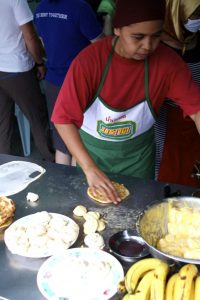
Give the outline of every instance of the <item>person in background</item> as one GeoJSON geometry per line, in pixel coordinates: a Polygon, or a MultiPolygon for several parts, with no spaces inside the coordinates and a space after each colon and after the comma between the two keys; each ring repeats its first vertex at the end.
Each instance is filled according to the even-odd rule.
{"type": "MultiPolygon", "coordinates": [[[[163,106],[157,127],[157,132],[159,133],[158,146],[162,157],[158,179],[158,180],[187,185],[200,186],[199,180],[191,177],[193,167],[197,160],[200,160],[200,137],[195,125],[189,117],[184,117],[181,108],[172,101],[168,100],[163,106]]],[[[180,55],[188,65],[192,73],[193,79],[200,85],[200,4],[200,0],[166,0],[166,15],[163,35],[162,36],[162,41],[180,55]]]]}
{"type": "Polygon", "coordinates": [[[112,35],[113,33],[112,21],[115,11],[115,0],[84,0],[88,3],[89,3],[96,15],[103,28],[103,33],[104,31],[105,36],[112,35]]]}
{"type": "MultiPolygon", "coordinates": [[[[51,116],[56,99],[71,62],[80,51],[91,43],[94,42],[100,38],[102,34],[102,29],[94,13],[89,5],[83,1],[79,0],[42,0],[35,10],[35,23],[38,33],[42,40],[46,53],[47,60],[46,64],[47,70],[45,77],[45,87],[49,116],[51,116]]],[[[53,133],[53,141],[55,149],[55,159],[56,163],[64,164],[68,165],[71,164],[71,155],[53,125],[52,131],[53,133]]]]}
{"type": "Polygon", "coordinates": [[[115,13],[116,1],[114,0],[101,0],[101,1],[98,7],[97,12],[100,15],[102,15],[104,29],[104,33],[106,36],[111,35],[113,34],[113,30],[112,21],[115,13]]]}
{"type": "Polygon", "coordinates": [[[46,104],[41,93],[38,79],[43,79],[45,72],[45,68],[43,60],[43,48],[34,28],[32,20],[33,16],[28,5],[26,0],[7,0],[1,1],[0,18],[0,105],[0,153],[11,154],[11,149],[14,120],[15,102],[19,106],[22,111],[29,121],[35,144],[44,159],[50,161],[54,161],[54,156],[49,149],[47,135],[45,130],[48,126],[48,121],[46,109],[46,104]]]}
{"type": "Polygon", "coordinates": [[[86,176],[88,184],[94,191],[100,190],[109,200],[116,204],[120,201],[119,197],[112,183],[107,174],[112,173],[153,179],[155,175],[155,154],[154,125],[156,117],[163,102],[166,97],[172,99],[181,106],[185,114],[192,118],[200,133],[200,88],[193,82],[187,66],[181,58],[172,50],[160,43],[165,14],[165,0],[118,0],[116,4],[116,12],[113,20],[114,36],[108,36],[82,50],[73,61],[70,67],[57,99],[52,116],[52,120],[69,150],[76,159],[86,176]]]}

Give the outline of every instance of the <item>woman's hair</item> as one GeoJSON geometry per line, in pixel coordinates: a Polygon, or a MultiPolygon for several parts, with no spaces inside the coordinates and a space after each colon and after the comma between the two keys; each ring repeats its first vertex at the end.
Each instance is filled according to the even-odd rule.
{"type": "Polygon", "coordinates": [[[198,0],[166,0],[166,13],[164,27],[165,32],[166,32],[173,38],[183,44],[188,43],[191,41],[193,34],[191,34],[189,38],[186,39],[184,36],[184,23],[193,13],[198,7],[200,5],[200,1],[198,0]]]}

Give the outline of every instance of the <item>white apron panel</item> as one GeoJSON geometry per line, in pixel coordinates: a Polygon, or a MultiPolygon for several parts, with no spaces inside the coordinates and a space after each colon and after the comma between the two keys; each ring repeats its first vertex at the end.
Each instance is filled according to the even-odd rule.
{"type": "Polygon", "coordinates": [[[84,120],[81,129],[94,137],[98,139],[110,141],[122,141],[134,138],[146,132],[152,127],[155,122],[155,120],[150,109],[147,101],[145,100],[141,102],[135,106],[125,111],[115,111],[108,107],[97,97],[96,99],[84,114],[84,120]]]}

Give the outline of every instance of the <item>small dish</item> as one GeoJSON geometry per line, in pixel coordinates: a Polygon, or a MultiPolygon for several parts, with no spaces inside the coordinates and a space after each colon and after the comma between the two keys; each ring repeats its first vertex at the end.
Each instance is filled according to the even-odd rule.
{"type": "Polygon", "coordinates": [[[122,261],[129,262],[134,262],[145,257],[149,255],[149,251],[148,247],[140,236],[136,236],[134,231],[129,229],[130,230],[126,230],[118,232],[112,236],[109,240],[109,244],[110,252],[114,254],[116,257],[122,261]]]}

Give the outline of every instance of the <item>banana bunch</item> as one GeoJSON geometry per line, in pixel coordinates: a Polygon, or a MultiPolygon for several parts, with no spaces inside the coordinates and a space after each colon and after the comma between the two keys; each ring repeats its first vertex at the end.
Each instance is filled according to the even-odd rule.
{"type": "Polygon", "coordinates": [[[182,267],[178,272],[168,277],[169,269],[168,264],[161,260],[157,258],[147,258],[139,261],[135,263],[130,267],[125,276],[124,283],[123,283],[121,281],[121,290],[122,292],[126,291],[126,293],[122,299],[123,300],[200,300],[200,275],[198,275],[198,271],[197,267],[193,264],[187,264],[182,267]],[[123,288],[123,284],[124,284],[124,290],[123,288]]]}
{"type": "Polygon", "coordinates": [[[199,300],[200,298],[200,276],[197,276],[198,272],[198,270],[196,266],[192,264],[186,264],[180,269],[178,273],[173,274],[169,279],[167,283],[166,290],[166,300],[199,300]]]}
{"type": "Polygon", "coordinates": [[[168,264],[157,258],[147,258],[139,261],[135,263],[131,266],[126,274],[125,279],[125,286],[128,293],[123,297],[123,300],[164,300],[165,294],[166,280],[169,270],[168,264]]]}

